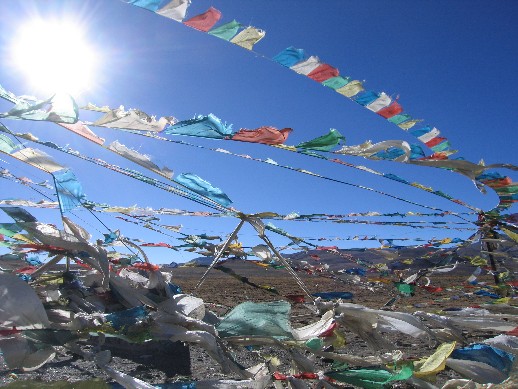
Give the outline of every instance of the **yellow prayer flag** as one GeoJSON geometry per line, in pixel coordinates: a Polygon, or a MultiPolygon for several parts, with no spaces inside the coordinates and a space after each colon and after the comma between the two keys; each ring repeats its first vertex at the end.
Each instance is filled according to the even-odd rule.
{"type": "Polygon", "coordinates": [[[361,82],[357,80],[355,80],[350,82],[344,86],[335,90],[337,92],[349,98],[355,95],[364,90],[363,86],[361,82]]]}
{"type": "Polygon", "coordinates": [[[397,125],[404,130],[407,130],[411,128],[416,124],[423,120],[417,119],[412,119],[414,120],[409,120],[400,124],[397,125]]]}
{"type": "Polygon", "coordinates": [[[444,369],[446,360],[455,348],[457,342],[453,341],[455,342],[441,344],[433,354],[425,360],[419,361],[413,365],[415,365],[416,369],[414,372],[414,376],[420,378],[424,378],[436,374],[444,369]]]}

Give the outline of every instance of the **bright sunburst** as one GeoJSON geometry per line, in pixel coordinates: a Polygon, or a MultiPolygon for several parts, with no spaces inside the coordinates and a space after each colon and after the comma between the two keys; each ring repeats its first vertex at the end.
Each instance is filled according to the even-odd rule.
{"type": "Polygon", "coordinates": [[[63,92],[76,96],[92,88],[92,84],[95,72],[96,58],[95,51],[88,44],[83,31],[79,26],[71,22],[35,19],[21,26],[15,35],[12,44],[12,56],[16,69],[22,72],[31,86],[39,91],[48,93],[63,92]]]}

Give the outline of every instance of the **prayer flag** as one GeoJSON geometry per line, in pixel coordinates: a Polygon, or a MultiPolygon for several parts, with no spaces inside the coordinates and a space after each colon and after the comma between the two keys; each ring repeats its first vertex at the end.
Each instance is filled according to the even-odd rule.
{"type": "Polygon", "coordinates": [[[185,173],[178,175],[174,181],[182,185],[196,193],[209,198],[218,203],[226,207],[233,202],[228,198],[226,194],[221,191],[221,189],[214,187],[208,182],[196,175],[191,173],[185,173]]]}
{"type": "Polygon", "coordinates": [[[189,20],[182,22],[186,25],[201,31],[206,32],[210,30],[217,22],[221,17],[221,12],[213,7],[210,7],[205,13],[195,16],[189,20]]]}
{"type": "Polygon", "coordinates": [[[156,13],[179,22],[181,22],[185,17],[188,7],[190,6],[191,0],[172,0],[168,4],[156,11],[156,13]]]}
{"type": "Polygon", "coordinates": [[[211,29],[208,33],[209,34],[228,41],[236,35],[238,31],[241,26],[242,25],[235,20],[232,21],[221,26],[216,28],[211,29]]]}
{"type": "Polygon", "coordinates": [[[264,30],[258,29],[254,27],[248,27],[242,31],[230,40],[230,42],[249,50],[252,50],[254,45],[258,42],[264,37],[266,33],[264,30]]]}

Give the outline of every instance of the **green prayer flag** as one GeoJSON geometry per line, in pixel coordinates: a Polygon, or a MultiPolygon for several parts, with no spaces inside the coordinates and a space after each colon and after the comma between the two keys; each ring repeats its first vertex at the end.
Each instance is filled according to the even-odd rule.
{"type": "Polygon", "coordinates": [[[414,294],[415,290],[415,285],[408,284],[400,282],[396,282],[395,285],[399,292],[407,296],[410,296],[414,294]]]}
{"type": "Polygon", "coordinates": [[[405,380],[411,377],[413,373],[411,368],[408,366],[404,366],[399,372],[395,374],[385,370],[365,369],[348,370],[326,373],[326,376],[341,382],[344,382],[364,388],[371,389],[383,389],[388,382],[399,380],[405,380]]]}
{"type": "Polygon", "coordinates": [[[228,41],[234,37],[237,33],[238,31],[241,26],[241,24],[235,20],[232,21],[216,28],[211,29],[208,33],[217,37],[228,41]]]}
{"type": "Polygon", "coordinates": [[[223,319],[217,326],[218,333],[221,338],[233,336],[264,336],[293,339],[292,330],[289,321],[289,316],[291,309],[290,303],[283,301],[274,301],[261,303],[245,302],[238,305],[227,315],[223,319]]]}
{"type": "Polygon", "coordinates": [[[345,141],[345,137],[339,133],[336,129],[331,129],[328,134],[322,136],[307,142],[303,142],[296,146],[298,148],[314,150],[325,151],[329,151],[339,144],[341,139],[345,141]]]}

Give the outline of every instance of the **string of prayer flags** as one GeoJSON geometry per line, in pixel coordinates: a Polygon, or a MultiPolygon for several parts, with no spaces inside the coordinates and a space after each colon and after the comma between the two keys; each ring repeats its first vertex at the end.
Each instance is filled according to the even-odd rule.
{"type": "MultiPolygon", "coordinates": [[[[208,120],[203,116],[199,116],[197,120],[181,121],[176,124],[181,127],[173,130],[167,129],[163,132],[181,135],[201,136],[219,139],[233,139],[238,134],[235,140],[256,140],[260,143],[269,144],[282,141],[281,134],[284,138],[288,133],[288,129],[278,130],[268,127],[262,127],[256,130],[241,130],[233,135],[226,125],[213,115],[208,120]],[[199,122],[205,122],[202,128],[198,128],[199,122]],[[223,138],[223,131],[231,134],[223,138]],[[268,137],[263,140],[263,135],[268,137]],[[273,135],[275,139],[269,139],[273,135]]],[[[403,141],[386,141],[372,146],[369,141],[359,146],[344,146],[343,151],[352,155],[359,154],[363,156],[368,156],[369,152],[363,149],[376,147],[370,151],[377,152],[370,155],[375,159],[406,159],[405,153],[409,153],[409,145],[403,141]]],[[[289,151],[302,153],[324,159],[394,180],[419,188],[448,199],[456,203],[478,211],[477,209],[440,191],[425,187],[417,183],[411,183],[392,174],[385,174],[360,166],[353,165],[337,159],[329,159],[322,155],[296,150],[295,146],[287,146],[280,143],[274,145],[289,151]]],[[[276,162],[270,159],[264,159],[252,158],[247,155],[236,154],[220,148],[214,149],[210,148],[210,150],[274,165],[281,166],[276,162]]],[[[302,143],[314,147],[326,145],[325,142],[331,140],[328,146],[332,148],[334,143],[333,134],[319,138],[319,144],[311,144],[316,141],[302,143]]],[[[198,148],[205,148],[205,147],[161,137],[149,133],[145,135],[157,139],[198,148]]],[[[301,169],[297,169],[287,166],[282,166],[288,169],[320,177],[322,176],[301,169]]],[[[336,130],[331,130],[336,137],[336,130]]],[[[330,178],[327,178],[339,182],[344,182],[330,178]]],[[[412,156],[412,146],[410,152],[412,156]]]]}
{"type": "MultiPolygon", "coordinates": [[[[507,176],[503,176],[496,172],[486,172],[488,173],[483,173],[476,177],[476,180],[493,189],[497,194],[499,198],[499,203],[495,208],[495,210],[503,210],[512,206],[513,204],[518,202],[518,183],[513,182],[511,178],[507,176]]],[[[506,164],[498,164],[502,167],[506,167],[513,170],[518,170],[518,167],[506,164]]],[[[486,167],[487,169],[496,165],[491,165],[486,167]]]]}
{"type": "MultiPolygon", "coordinates": [[[[363,83],[357,80],[351,81],[350,77],[341,77],[335,67],[324,63],[316,56],[307,57],[304,50],[289,46],[271,59],[283,66],[287,67],[299,74],[304,75],[328,87],[362,105],[405,130],[408,130],[420,121],[407,114],[402,114],[403,107],[384,92],[364,91],[363,83]]],[[[249,27],[237,34],[241,25],[235,20],[216,28],[213,27],[221,19],[221,11],[211,7],[204,13],[184,21],[185,15],[191,0],[174,0],[158,10],[158,2],[154,0],[127,0],[132,4],[154,11],[159,14],[180,22],[188,26],[208,33],[241,46],[249,50],[265,35],[264,31],[253,27],[249,27]]],[[[438,137],[426,144],[435,152],[440,153],[444,152],[451,154],[455,152],[451,150],[448,138],[438,137]]]]}
{"type": "MultiPolygon", "coordinates": [[[[221,204],[210,198],[204,197],[200,197],[199,193],[193,192],[188,192],[180,188],[165,184],[152,178],[148,177],[137,171],[123,168],[108,163],[98,158],[87,157],[68,147],[66,148],[47,142],[43,142],[36,139],[30,138],[31,141],[47,146],[81,159],[88,161],[97,165],[125,175],[156,187],[163,190],[176,194],[212,208],[222,210],[221,204]]],[[[25,148],[10,155],[22,161],[49,173],[64,169],[64,167],[54,162],[51,158],[41,151],[29,148],[25,148]]],[[[225,202],[224,196],[222,196],[221,201],[225,202]]],[[[161,172],[164,173],[164,168],[161,172]]],[[[215,193],[216,197],[219,194],[215,193]]]]}

